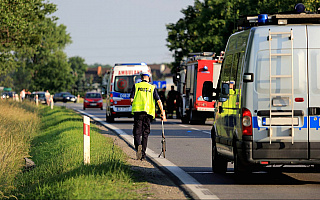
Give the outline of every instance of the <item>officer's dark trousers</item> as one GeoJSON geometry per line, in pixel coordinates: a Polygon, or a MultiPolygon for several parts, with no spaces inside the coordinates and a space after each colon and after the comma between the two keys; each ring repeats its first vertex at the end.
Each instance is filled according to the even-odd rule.
{"type": "Polygon", "coordinates": [[[138,146],[141,145],[142,145],[142,157],[145,158],[146,156],[145,152],[147,147],[148,137],[150,133],[150,124],[152,117],[145,112],[137,112],[135,113],[134,114],[134,121],[133,132],[135,149],[138,150],[138,146]],[[142,140],[141,138],[142,136],[142,140]]]}

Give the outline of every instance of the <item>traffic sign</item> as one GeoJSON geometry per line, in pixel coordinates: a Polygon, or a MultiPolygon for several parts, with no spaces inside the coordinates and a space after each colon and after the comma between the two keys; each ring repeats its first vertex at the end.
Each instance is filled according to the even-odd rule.
{"type": "Polygon", "coordinates": [[[161,89],[165,87],[166,87],[166,81],[153,81],[153,85],[157,88],[155,89],[161,89]]]}

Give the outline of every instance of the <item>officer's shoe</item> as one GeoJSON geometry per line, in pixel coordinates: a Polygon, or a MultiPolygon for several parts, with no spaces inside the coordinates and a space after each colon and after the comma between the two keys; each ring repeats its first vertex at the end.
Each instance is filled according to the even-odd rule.
{"type": "Polygon", "coordinates": [[[146,161],[146,157],[142,156],[141,161],[146,161]]]}
{"type": "Polygon", "coordinates": [[[139,144],[138,149],[136,153],[137,160],[141,160],[142,156],[142,145],[140,145],[139,144]]]}

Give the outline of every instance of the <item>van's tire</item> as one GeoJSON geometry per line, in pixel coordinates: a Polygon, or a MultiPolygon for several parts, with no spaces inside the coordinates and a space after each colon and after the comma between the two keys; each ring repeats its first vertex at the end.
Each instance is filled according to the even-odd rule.
{"type": "Polygon", "coordinates": [[[220,156],[217,152],[216,145],[216,143],[214,139],[212,139],[212,171],[215,173],[226,173],[227,169],[227,167],[228,161],[220,156]]]}
{"type": "Polygon", "coordinates": [[[238,176],[246,175],[250,173],[251,172],[249,168],[249,167],[244,165],[239,158],[238,153],[235,153],[234,156],[234,173],[238,176]]]}

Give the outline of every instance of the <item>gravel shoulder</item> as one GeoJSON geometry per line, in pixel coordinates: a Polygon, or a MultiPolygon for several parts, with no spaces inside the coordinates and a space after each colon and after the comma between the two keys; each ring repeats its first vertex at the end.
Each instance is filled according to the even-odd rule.
{"type": "Polygon", "coordinates": [[[100,128],[102,134],[107,137],[111,137],[116,145],[120,147],[128,156],[127,162],[131,165],[132,169],[140,175],[136,177],[140,180],[148,183],[148,189],[137,192],[143,192],[148,199],[190,199],[172,180],[157,167],[147,160],[148,161],[144,161],[136,160],[136,154],[134,150],[123,140],[115,133],[107,128],[97,123],[96,125],[100,128]]]}

